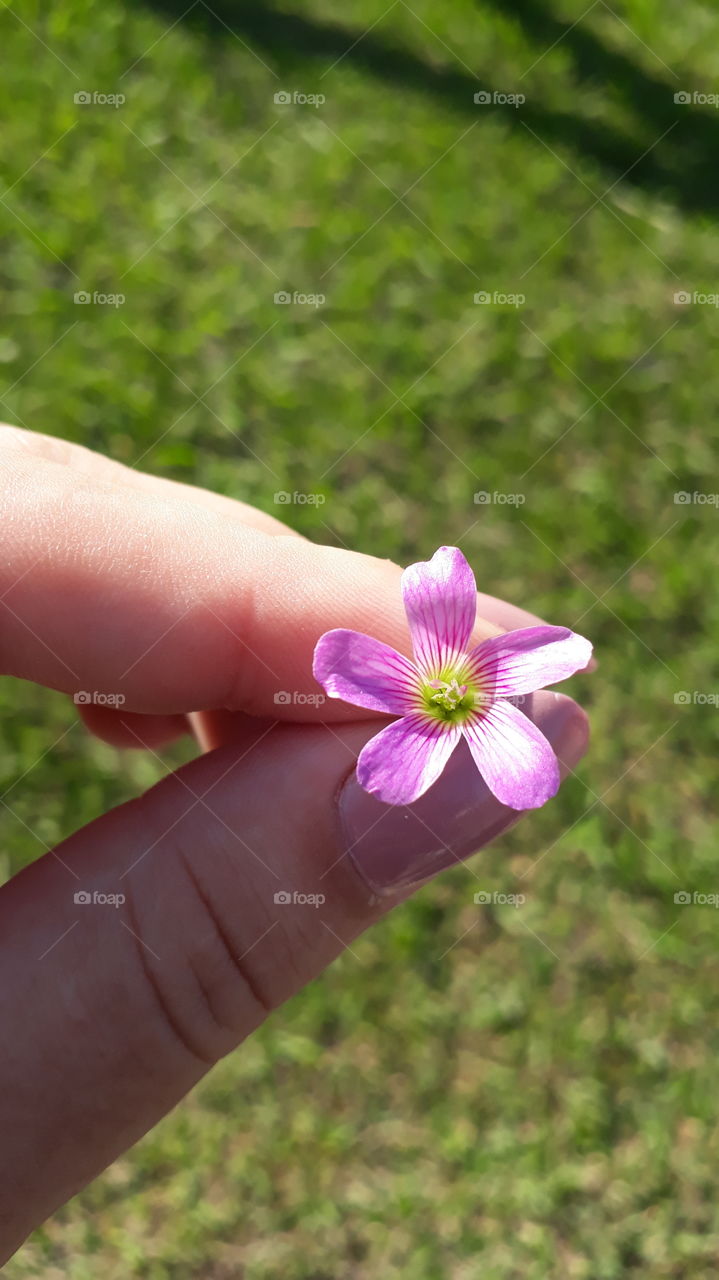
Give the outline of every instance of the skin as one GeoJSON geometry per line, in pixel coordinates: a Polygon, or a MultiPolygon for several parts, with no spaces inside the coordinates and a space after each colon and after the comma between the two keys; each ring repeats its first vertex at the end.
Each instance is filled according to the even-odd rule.
{"type": "MultiPolygon", "coordinates": [[[[373,557],[311,544],[268,515],[219,495],[136,472],[75,445],[12,427],[0,427],[0,467],[4,496],[0,570],[0,673],[74,695],[78,690],[123,691],[123,707],[78,706],[88,729],[111,744],[152,749],[192,730],[205,752],[144,795],[100,817],[0,888],[0,1014],[4,1042],[0,1082],[0,1263],[8,1258],[35,1227],[152,1127],[225,1054],[231,1051],[276,1008],[322,971],[353,938],[409,895],[406,889],[380,901],[370,893],[340,845],[334,799],[362,747],[385,721],[343,704],[276,704],[276,691],[318,692],[310,672],[315,641],[329,627],[347,627],[367,632],[410,654],[410,643],[399,592],[400,566],[373,557]],[[324,930],[304,910],[273,911],[273,893],[285,883],[313,889],[321,882],[327,901],[324,930]],[[74,906],[73,891],[83,886],[127,895],[121,916],[74,906]]],[[[480,594],[474,641],[540,620],[514,606],[480,594]]],[[[588,731],[582,710],[562,696],[568,714],[564,773],[583,755],[588,731]]]]}

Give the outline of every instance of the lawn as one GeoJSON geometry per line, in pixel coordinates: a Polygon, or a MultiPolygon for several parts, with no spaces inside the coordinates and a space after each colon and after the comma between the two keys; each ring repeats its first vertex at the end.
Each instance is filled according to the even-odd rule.
{"type": "MultiPolygon", "coordinates": [[[[0,9],[2,49],[0,413],[5,420],[81,442],[129,464],[239,497],[285,519],[309,538],[411,562],[446,542],[461,545],[482,587],[591,637],[601,667],[571,683],[592,717],[593,748],[557,800],[475,859],[420,891],[226,1061],[161,1125],[35,1235],[5,1270],[9,1280],[190,1280],[385,1280],[605,1280],[715,1276],[719,1239],[719,1142],[716,1115],[719,914],[693,895],[719,892],[715,834],[717,714],[717,311],[719,18],[696,3],[459,0],[246,3],[160,0],[14,0],[0,9]],[[523,906],[475,906],[476,890],[525,895],[523,906]],[[323,501],[276,503],[275,493],[322,495],[323,501]]],[[[100,812],[154,783],[165,765],[91,741],[66,697],[2,679],[0,873],[5,878],[100,812]]],[[[189,757],[190,744],[165,753],[166,767],[189,757]]]]}

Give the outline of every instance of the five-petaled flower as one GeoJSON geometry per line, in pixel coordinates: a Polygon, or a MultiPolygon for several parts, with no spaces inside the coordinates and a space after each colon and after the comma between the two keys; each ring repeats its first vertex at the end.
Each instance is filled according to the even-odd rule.
{"type": "Polygon", "coordinates": [[[322,635],[316,646],[312,671],[328,695],[373,711],[398,717],[364,746],[356,763],[359,784],[387,804],[410,805],[435,782],[463,737],[479,771],[496,799],[517,810],[539,807],[555,794],[560,783],[558,761],[547,739],[510,699],[561,681],[587,666],[593,649],[589,641],[566,628],[540,625],[500,634],[469,648],[476,615],[476,584],[471,568],[458,547],[440,547],[430,561],[410,565],[402,575],[401,588],[412,641],[414,662],[378,639],[348,629],[334,629],[322,635]]]}

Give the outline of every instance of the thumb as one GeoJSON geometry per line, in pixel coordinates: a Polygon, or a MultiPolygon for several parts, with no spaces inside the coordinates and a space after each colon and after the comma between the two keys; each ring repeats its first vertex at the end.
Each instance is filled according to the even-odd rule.
{"type": "MultiPolygon", "coordinates": [[[[340,726],[280,724],[248,720],[241,725],[242,740],[194,761],[138,799],[105,815],[26,869],[0,890],[0,1010],[5,1048],[0,1091],[0,1120],[5,1156],[0,1177],[0,1261],[10,1254],[33,1228],[157,1122],[215,1062],[257,1027],[271,1011],[310,981],[366,927],[411,891],[412,885],[483,845],[519,817],[493,799],[461,747],[432,791],[409,809],[392,809],[360,791],[353,776],[356,756],[378,726],[370,721],[340,726]]],[[[566,696],[536,694],[531,714],[568,768],[573,767],[586,745],[586,722],[580,709],[566,696]]]]}

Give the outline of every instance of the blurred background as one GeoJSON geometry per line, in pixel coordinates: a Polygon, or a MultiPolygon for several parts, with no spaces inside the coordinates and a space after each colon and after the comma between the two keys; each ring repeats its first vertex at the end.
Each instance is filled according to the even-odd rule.
{"type": "MultiPolygon", "coordinates": [[[[445,542],[462,546],[482,588],[591,637],[601,668],[567,687],[591,712],[593,749],[553,804],[401,907],[212,1074],[160,1127],[37,1233],[5,1271],[9,1278],[327,1280],[398,1276],[419,1280],[596,1280],[714,1276],[719,1239],[716,1106],[719,986],[715,805],[719,678],[716,671],[717,432],[719,33],[717,14],[691,0],[555,1],[291,0],[277,4],[158,0],[14,0],[0,9],[3,56],[0,221],[0,414],[5,420],[82,443],[131,465],[248,500],[319,541],[413,562],[445,542]],[[524,896],[522,905],[474,904],[476,891],[524,896]]],[[[193,752],[189,743],[156,759],[91,741],[67,697],[2,680],[0,872],[4,878],[104,809],[136,794],[193,752]]]]}

